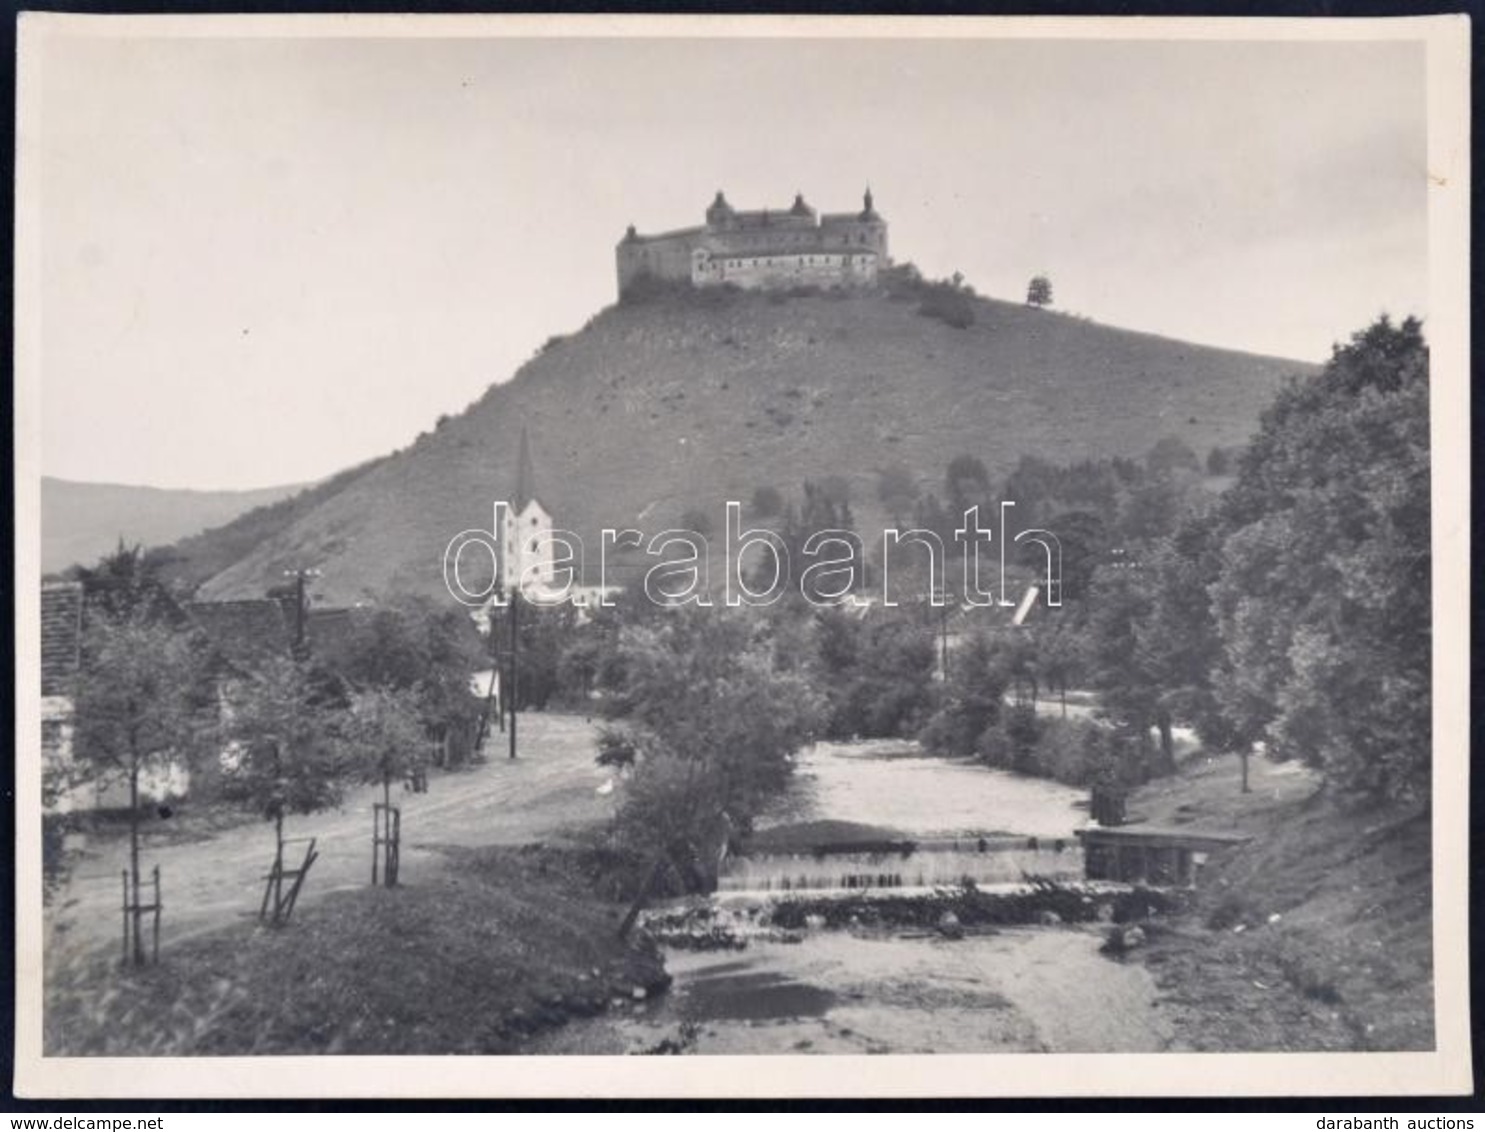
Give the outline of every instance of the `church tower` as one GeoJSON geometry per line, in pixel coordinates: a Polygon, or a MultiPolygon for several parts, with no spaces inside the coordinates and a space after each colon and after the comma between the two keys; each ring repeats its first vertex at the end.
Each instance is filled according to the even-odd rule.
{"type": "Polygon", "coordinates": [[[523,428],[520,440],[515,494],[509,501],[502,540],[502,589],[508,594],[518,587],[523,595],[552,588],[555,580],[554,549],[552,539],[553,523],[551,514],[536,497],[534,470],[527,431],[523,428]]]}

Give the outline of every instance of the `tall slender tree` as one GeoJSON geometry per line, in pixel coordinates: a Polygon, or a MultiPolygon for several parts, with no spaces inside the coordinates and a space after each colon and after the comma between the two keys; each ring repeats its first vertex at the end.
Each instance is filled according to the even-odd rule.
{"type": "Polygon", "coordinates": [[[140,829],[142,781],[153,773],[163,773],[195,759],[206,731],[209,693],[202,685],[200,660],[191,637],[147,618],[141,610],[120,619],[98,614],[90,618],[84,635],[83,657],[74,704],[74,781],[123,778],[129,795],[129,848],[134,962],[142,962],[140,829]]]}

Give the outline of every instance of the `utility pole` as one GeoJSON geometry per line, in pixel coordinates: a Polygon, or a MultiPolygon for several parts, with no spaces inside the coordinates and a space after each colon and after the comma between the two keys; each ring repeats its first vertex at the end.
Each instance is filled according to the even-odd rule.
{"type": "Polygon", "coordinates": [[[302,659],[306,652],[306,596],[305,587],[306,579],[321,576],[321,570],[310,568],[299,568],[283,571],[284,576],[295,578],[295,623],[294,656],[298,659],[302,659]]]}
{"type": "Polygon", "coordinates": [[[947,602],[941,606],[941,667],[944,681],[947,685],[949,673],[948,626],[948,609],[947,602]]]}
{"type": "Polygon", "coordinates": [[[509,714],[509,728],[506,733],[511,751],[509,758],[515,759],[515,696],[520,689],[521,609],[521,591],[513,584],[505,610],[506,623],[509,627],[509,645],[505,652],[509,661],[508,670],[500,688],[500,701],[503,715],[509,714]]]}
{"type": "Polygon", "coordinates": [[[939,605],[940,633],[940,654],[941,676],[943,682],[947,683],[949,675],[949,644],[948,631],[949,601],[952,595],[945,590],[940,592],[936,587],[930,590],[930,605],[933,598],[937,597],[943,599],[939,605]]]}
{"type": "Polygon", "coordinates": [[[510,589],[508,610],[509,632],[509,689],[502,689],[502,698],[509,697],[509,725],[508,736],[510,761],[517,758],[517,702],[518,684],[519,614],[520,595],[518,586],[512,585],[510,589]]]}

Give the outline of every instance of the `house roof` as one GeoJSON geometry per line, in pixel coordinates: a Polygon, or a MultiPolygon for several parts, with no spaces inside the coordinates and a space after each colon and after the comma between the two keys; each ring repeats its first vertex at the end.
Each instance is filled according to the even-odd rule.
{"type": "Polygon", "coordinates": [[[289,655],[294,641],[294,628],[291,609],[278,599],[262,598],[239,600],[190,603],[186,608],[187,613],[222,657],[235,667],[250,666],[268,657],[289,655]]]}
{"type": "MultiPolygon", "coordinates": [[[[270,656],[288,656],[292,653],[296,630],[293,599],[264,598],[228,601],[196,602],[187,606],[187,612],[225,662],[235,667],[248,668],[270,656]]],[[[305,639],[312,653],[329,659],[342,655],[349,645],[356,629],[375,610],[343,607],[309,609],[305,616],[305,639]]]]}
{"type": "Polygon", "coordinates": [[[312,650],[317,656],[332,658],[342,655],[348,650],[358,626],[364,623],[375,611],[371,609],[339,608],[310,609],[307,615],[306,635],[312,650]]]}
{"type": "Polygon", "coordinates": [[[82,585],[74,582],[43,583],[41,591],[41,692],[43,696],[66,695],[71,691],[71,681],[80,666],[82,585]]]}

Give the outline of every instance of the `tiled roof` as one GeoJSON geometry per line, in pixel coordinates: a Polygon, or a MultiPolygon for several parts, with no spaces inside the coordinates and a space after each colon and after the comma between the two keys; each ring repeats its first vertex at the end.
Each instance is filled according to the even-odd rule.
{"type": "Polygon", "coordinates": [[[874,249],[847,246],[837,247],[814,246],[800,247],[779,246],[718,251],[708,251],[709,258],[713,260],[725,260],[729,259],[748,260],[773,257],[791,259],[829,255],[854,257],[859,260],[878,257],[874,249]]]}
{"type": "Polygon", "coordinates": [[[352,643],[356,629],[373,611],[349,608],[324,608],[310,610],[307,615],[306,632],[310,647],[316,656],[332,661],[344,655],[352,643]]]}
{"type": "MultiPolygon", "coordinates": [[[[248,667],[268,656],[287,656],[291,654],[296,630],[293,600],[262,599],[190,603],[186,610],[223,659],[237,667],[248,667]]],[[[334,658],[344,652],[363,616],[372,612],[349,608],[312,608],[306,612],[305,635],[311,652],[325,658],[334,658]]]]}
{"type": "Polygon", "coordinates": [[[79,583],[44,583],[41,590],[41,691],[43,696],[66,695],[71,691],[71,680],[78,670],[80,658],[82,587],[79,583]]]}
{"type": "Polygon", "coordinates": [[[191,603],[186,607],[188,614],[223,658],[235,666],[250,666],[270,656],[288,656],[292,648],[295,629],[292,618],[292,609],[277,599],[264,598],[241,600],[191,603]]]}

